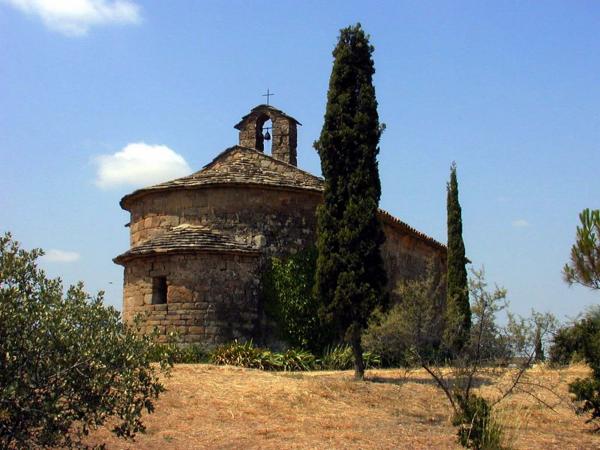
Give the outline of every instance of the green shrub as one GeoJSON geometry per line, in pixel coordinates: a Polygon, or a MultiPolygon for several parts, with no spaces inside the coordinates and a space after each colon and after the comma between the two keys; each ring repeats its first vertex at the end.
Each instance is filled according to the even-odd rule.
{"type": "Polygon", "coordinates": [[[205,363],[209,362],[210,355],[206,348],[200,345],[194,344],[187,345],[183,345],[179,346],[175,355],[173,363],[190,364],[205,363]]]}
{"type": "Polygon", "coordinates": [[[592,370],[592,375],[584,379],[578,379],[569,385],[569,390],[573,394],[577,409],[578,414],[589,414],[588,422],[596,423],[596,432],[600,431],[600,385],[600,308],[596,308],[589,311],[584,318],[574,325],[580,334],[580,351],[586,361],[592,370]]]}
{"type": "Polygon", "coordinates": [[[549,361],[554,364],[565,365],[575,362],[581,361],[585,359],[585,344],[592,334],[595,327],[600,328],[600,308],[591,308],[581,319],[559,329],[552,340],[552,344],[549,350],[549,361]]]}
{"type": "Polygon", "coordinates": [[[407,355],[410,349],[415,349],[423,359],[432,359],[439,348],[443,329],[443,281],[433,261],[429,261],[426,272],[422,278],[415,280],[405,280],[399,283],[395,291],[401,300],[387,312],[376,310],[371,317],[368,327],[363,334],[362,343],[366,351],[381,355],[382,361],[385,366],[402,366],[411,364],[407,355]]]}
{"type": "MultiPolygon", "coordinates": [[[[7,234],[0,238],[0,448],[72,447],[80,445],[82,436],[111,419],[114,424],[113,432],[120,437],[131,437],[145,429],[141,419],[142,411],[153,412],[154,401],[164,389],[159,380],[158,369],[151,364],[151,355],[157,351],[153,341],[155,336],[141,335],[121,322],[120,314],[114,308],[104,306],[101,292],[95,297],[88,296],[81,283],[69,288],[64,295],[61,279],[48,279],[43,271],[37,268],[36,259],[44,253],[40,250],[25,251],[7,234]]],[[[163,369],[168,371],[168,360],[159,358],[163,369]]]]}
{"type": "Polygon", "coordinates": [[[319,303],[313,294],[313,288],[316,266],[316,250],[312,248],[307,248],[283,260],[276,257],[272,258],[263,278],[263,284],[266,313],[276,322],[276,333],[292,347],[309,349],[314,352],[319,352],[324,346],[327,339],[326,328],[321,325],[318,316],[319,303]]]}
{"type": "MultiPolygon", "coordinates": [[[[600,379],[593,377],[589,377],[584,379],[578,379],[569,385],[569,392],[573,395],[577,405],[577,409],[576,410],[578,414],[589,414],[589,418],[585,421],[588,423],[598,422],[600,419],[600,379]]],[[[597,425],[595,431],[600,431],[600,426],[597,425]]]]}
{"type": "Polygon", "coordinates": [[[453,425],[458,427],[458,441],[462,446],[479,450],[492,450],[501,449],[502,430],[499,424],[492,418],[490,404],[483,398],[475,395],[471,395],[467,398],[458,394],[456,395],[459,411],[453,418],[453,425]]]}
{"type": "Polygon", "coordinates": [[[290,349],[283,353],[275,353],[267,349],[255,347],[252,341],[241,343],[236,340],[231,343],[222,345],[216,348],[212,353],[210,357],[210,361],[215,364],[222,365],[228,365],[274,371],[304,371],[316,369],[316,358],[308,351],[290,349]]]}
{"type": "Polygon", "coordinates": [[[161,343],[155,343],[152,353],[150,357],[153,362],[168,361],[171,365],[176,364],[188,364],[205,363],[209,362],[210,357],[210,353],[204,346],[197,344],[182,343],[178,333],[170,332],[167,337],[167,342],[161,343]]]}
{"type": "MultiPolygon", "coordinates": [[[[323,370],[349,370],[354,368],[354,359],[351,346],[347,345],[337,345],[335,346],[331,346],[326,349],[320,361],[319,367],[323,370]]],[[[363,354],[363,358],[366,369],[378,367],[381,365],[381,357],[375,353],[366,350],[363,354]]]]}
{"type": "Polygon", "coordinates": [[[210,356],[210,362],[219,365],[230,365],[242,367],[264,369],[265,364],[264,351],[258,348],[254,347],[252,341],[243,342],[241,343],[236,340],[232,343],[220,345],[214,349],[210,356]]]}
{"type": "Polygon", "coordinates": [[[290,349],[283,353],[273,353],[272,356],[273,360],[278,361],[278,370],[289,371],[307,371],[314,370],[317,366],[317,360],[313,354],[307,351],[303,350],[290,349]]]}

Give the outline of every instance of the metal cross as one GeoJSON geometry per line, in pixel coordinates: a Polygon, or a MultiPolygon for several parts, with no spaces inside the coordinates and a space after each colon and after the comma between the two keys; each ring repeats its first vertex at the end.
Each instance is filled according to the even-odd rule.
{"type": "Polygon", "coordinates": [[[270,93],[269,89],[267,89],[267,93],[262,95],[263,96],[267,97],[267,106],[269,106],[269,102],[270,96],[274,96],[275,94],[270,93]]]}

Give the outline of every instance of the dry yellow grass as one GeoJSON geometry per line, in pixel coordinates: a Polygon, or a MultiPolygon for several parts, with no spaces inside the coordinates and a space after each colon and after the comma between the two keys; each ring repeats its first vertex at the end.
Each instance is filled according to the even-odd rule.
{"type": "MultiPolygon", "coordinates": [[[[455,442],[455,431],[450,422],[451,413],[446,400],[424,371],[384,370],[367,371],[368,382],[353,382],[351,372],[273,373],[255,370],[207,365],[177,365],[165,383],[168,390],[157,403],[155,413],[144,417],[148,432],[138,436],[135,442],[122,441],[112,436],[107,429],[97,430],[91,437],[90,443],[106,442],[109,449],[191,449],[200,448],[245,449],[315,448],[432,449],[459,448],[455,442]]],[[[533,394],[555,407],[554,411],[537,403],[529,394],[517,394],[499,404],[497,417],[505,426],[507,439],[512,448],[577,449],[600,449],[600,436],[589,433],[590,427],[574,414],[567,399],[567,382],[586,373],[585,367],[574,367],[564,370],[531,369],[528,379],[539,386],[531,386],[533,394]],[[559,396],[553,395],[547,387],[552,388],[559,396]]],[[[507,382],[507,378],[490,374],[479,389],[485,397],[497,396],[497,387],[507,382]]]]}

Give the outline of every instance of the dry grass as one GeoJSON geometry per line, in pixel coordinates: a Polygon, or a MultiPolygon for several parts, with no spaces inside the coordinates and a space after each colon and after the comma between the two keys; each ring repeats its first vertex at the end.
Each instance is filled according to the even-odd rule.
{"type": "MultiPolygon", "coordinates": [[[[271,373],[239,368],[204,365],[178,365],[165,383],[168,390],[156,405],[156,412],[145,417],[148,431],[131,442],[116,439],[104,428],[92,434],[90,443],[106,442],[109,449],[183,449],[206,448],[236,449],[325,448],[390,448],[430,449],[459,448],[455,442],[455,431],[450,422],[450,412],[446,400],[424,371],[382,370],[368,371],[368,382],[360,383],[352,381],[352,372],[271,373]]],[[[499,403],[497,417],[505,426],[508,443],[512,448],[600,449],[600,436],[592,435],[582,419],[575,416],[567,399],[567,382],[586,373],[585,367],[573,367],[563,370],[532,369],[528,374],[532,394],[554,407],[554,411],[541,405],[528,394],[519,393],[499,403]],[[550,387],[559,397],[550,392],[550,387]]],[[[506,377],[488,373],[479,389],[485,397],[497,396],[497,387],[508,381],[506,377]]]]}

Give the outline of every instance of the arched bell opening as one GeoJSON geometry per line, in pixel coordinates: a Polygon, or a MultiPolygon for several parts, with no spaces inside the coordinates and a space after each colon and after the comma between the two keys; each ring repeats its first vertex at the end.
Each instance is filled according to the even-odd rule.
{"type": "Polygon", "coordinates": [[[268,105],[258,105],[234,127],[240,131],[239,136],[239,145],[245,147],[252,148],[267,153],[275,159],[297,166],[297,125],[301,125],[298,121],[273,107],[268,105]]]}
{"type": "Polygon", "coordinates": [[[269,116],[265,114],[261,114],[257,119],[255,133],[256,131],[256,149],[271,155],[272,151],[273,123],[269,116]]]}

